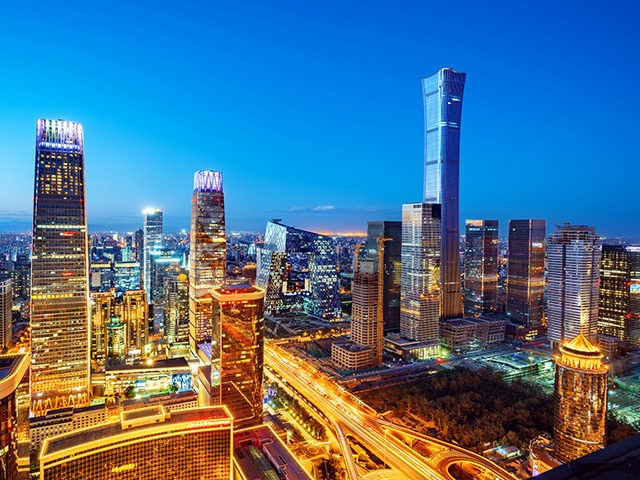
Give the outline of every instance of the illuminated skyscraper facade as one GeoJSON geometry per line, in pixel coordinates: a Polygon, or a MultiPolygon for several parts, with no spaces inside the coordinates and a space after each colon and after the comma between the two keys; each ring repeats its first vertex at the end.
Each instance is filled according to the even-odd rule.
{"type": "Polygon", "coordinates": [[[441,210],[438,204],[415,203],[402,205],[402,250],[400,333],[405,338],[416,341],[438,343],[441,292],[440,285],[440,256],[441,210]]]}
{"type": "Polygon", "coordinates": [[[557,347],[581,334],[593,343],[597,342],[597,328],[601,255],[601,241],[594,228],[585,226],[575,226],[566,224],[557,226],[556,232],[550,235],[547,244],[548,296],[547,303],[548,325],[548,337],[553,348],[557,347]]]}
{"type": "Polygon", "coordinates": [[[352,300],[351,341],[372,348],[373,366],[380,366],[382,362],[383,340],[383,317],[380,311],[380,304],[379,297],[382,292],[380,283],[384,281],[380,273],[377,258],[364,258],[359,260],[352,284],[352,300]]]}
{"type": "Polygon", "coordinates": [[[192,208],[190,242],[189,295],[189,344],[192,351],[196,353],[198,344],[211,342],[213,313],[212,306],[212,295],[214,289],[223,285],[226,272],[226,236],[224,198],[221,173],[213,171],[197,171],[194,177],[194,188],[192,200],[192,208]]]}
{"type": "Polygon", "coordinates": [[[574,339],[560,346],[560,357],[556,358],[556,369],[554,403],[554,429],[555,457],[564,462],[574,460],[604,447],[607,404],[607,367],[601,363],[603,355],[587,338],[580,334],[574,339]]]}
{"type": "Polygon", "coordinates": [[[640,344],[640,332],[638,328],[640,321],[640,247],[617,245],[603,245],[600,275],[600,290],[598,316],[598,333],[618,338],[621,341],[640,344]]]}
{"type": "Polygon", "coordinates": [[[464,311],[466,316],[477,317],[483,314],[495,312],[497,308],[498,258],[498,220],[466,220],[464,271],[464,311]]]}
{"type": "Polygon", "coordinates": [[[12,314],[13,292],[11,277],[0,275],[0,354],[4,348],[9,348],[12,344],[12,314]]]}
{"type": "Polygon", "coordinates": [[[369,221],[368,226],[368,233],[365,248],[377,257],[377,242],[379,238],[388,239],[384,243],[383,276],[384,280],[383,289],[383,327],[385,332],[398,332],[400,323],[401,257],[402,233],[402,221],[369,221]]]}
{"type": "Polygon", "coordinates": [[[143,211],[144,217],[143,242],[143,260],[142,264],[143,274],[143,286],[146,293],[148,301],[152,302],[155,289],[155,280],[152,271],[152,253],[161,249],[163,241],[163,210],[155,208],[148,208],[143,211]]]}
{"type": "Polygon", "coordinates": [[[257,251],[258,267],[256,284],[266,291],[265,312],[275,314],[298,308],[302,308],[309,313],[331,321],[341,319],[341,306],[339,294],[339,280],[333,239],[329,237],[287,226],[275,220],[267,223],[264,245],[257,251]],[[308,276],[305,280],[305,288],[291,295],[286,295],[287,283],[287,259],[292,254],[304,254],[307,261],[305,266],[308,270],[308,276]]]}
{"type": "Polygon", "coordinates": [[[463,97],[466,75],[448,68],[443,68],[432,75],[422,79],[425,123],[425,161],[424,202],[430,204],[440,204],[442,213],[441,252],[441,266],[442,304],[441,315],[443,319],[461,317],[463,312],[460,271],[459,198],[459,166],[460,134],[463,97]]]}
{"type": "Polygon", "coordinates": [[[165,336],[169,345],[180,344],[188,344],[189,338],[189,279],[186,270],[179,269],[170,273],[165,282],[165,306],[164,310],[165,320],[165,336]]]}
{"type": "Polygon", "coordinates": [[[30,379],[33,411],[38,414],[47,408],[87,404],[89,399],[89,314],[88,247],[85,201],[84,143],[82,126],[78,123],[61,120],[49,120],[39,119],[37,125],[32,257],[31,336],[32,363],[30,370],[30,379]]]}
{"type": "Polygon", "coordinates": [[[213,404],[226,405],[234,420],[234,428],[242,428],[262,423],[263,404],[263,394],[262,385],[264,358],[264,290],[255,286],[241,285],[225,285],[214,290],[214,307],[220,312],[215,317],[212,341],[212,376],[211,380],[213,404]]]}
{"type": "Polygon", "coordinates": [[[513,321],[528,328],[538,328],[542,325],[544,312],[545,260],[545,247],[546,229],[545,220],[526,219],[528,220],[510,220],[508,237],[507,314],[513,321]]]}

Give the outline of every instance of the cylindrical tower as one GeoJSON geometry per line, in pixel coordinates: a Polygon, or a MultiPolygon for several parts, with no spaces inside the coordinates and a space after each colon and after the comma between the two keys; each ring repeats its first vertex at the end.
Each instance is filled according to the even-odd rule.
{"type": "Polygon", "coordinates": [[[580,334],[573,340],[560,347],[561,356],[556,358],[556,370],[554,404],[554,431],[555,455],[560,460],[566,462],[582,457],[603,447],[605,439],[605,428],[607,405],[607,379],[608,367],[601,362],[603,355],[587,338],[580,334]]]}

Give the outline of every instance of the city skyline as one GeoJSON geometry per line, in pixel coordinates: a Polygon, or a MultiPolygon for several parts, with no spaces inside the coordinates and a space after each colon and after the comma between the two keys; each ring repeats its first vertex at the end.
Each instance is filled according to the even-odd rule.
{"type": "MultiPolygon", "coordinates": [[[[426,7],[413,3],[405,9],[345,7],[336,15],[331,5],[319,13],[303,6],[279,10],[263,6],[195,7],[203,20],[182,9],[175,12],[176,33],[166,34],[169,17],[159,9],[148,22],[135,21],[150,12],[134,6],[126,23],[114,12],[80,11],[66,5],[33,18],[20,6],[11,6],[6,18],[29,18],[37,29],[74,11],[87,43],[73,44],[79,56],[89,58],[85,76],[52,64],[47,89],[39,88],[29,62],[39,51],[40,43],[11,25],[1,34],[22,47],[7,57],[7,70],[15,73],[2,81],[6,107],[0,115],[0,139],[4,147],[3,157],[15,167],[7,171],[7,186],[0,195],[0,230],[29,230],[31,131],[36,118],[64,118],[82,123],[86,130],[89,193],[87,204],[90,230],[132,230],[141,224],[141,209],[153,205],[166,211],[167,230],[188,229],[191,172],[201,169],[221,170],[227,180],[229,229],[261,231],[266,220],[276,217],[304,229],[328,231],[364,230],[368,220],[400,220],[402,204],[418,199],[421,191],[422,137],[420,79],[446,65],[468,73],[460,163],[460,223],[469,218],[497,218],[505,229],[509,218],[544,218],[550,223],[594,224],[603,235],[640,237],[638,226],[623,220],[633,215],[632,176],[618,173],[633,167],[637,154],[633,144],[632,117],[639,99],[633,91],[620,102],[611,102],[602,87],[611,76],[601,65],[621,65],[633,76],[638,67],[625,61],[629,46],[638,42],[632,19],[638,16],[633,5],[608,9],[556,7],[551,17],[543,7],[531,12],[532,22],[519,27],[515,11],[470,5],[458,10],[462,20],[474,20],[460,36],[434,50],[431,45],[448,27],[435,23],[426,31],[418,20],[426,7]],[[369,180],[340,187],[359,172],[362,162],[368,163],[369,180]],[[606,118],[613,127],[596,137],[591,134],[598,118],[606,118]],[[254,74],[275,61],[278,72],[263,76],[257,89],[254,74]],[[133,41],[133,49],[123,43],[139,23],[149,23],[133,41]],[[600,195],[601,188],[616,181],[617,197],[600,195]],[[241,18],[241,32],[232,32],[223,25],[241,18]],[[301,45],[293,45],[278,30],[295,33],[301,45]],[[149,61],[159,69],[157,78],[147,78],[149,61]],[[161,103],[156,100],[168,89],[177,92],[161,103]],[[260,190],[263,201],[256,205],[250,193],[260,190]],[[189,52],[166,63],[164,46],[168,55],[189,52]],[[601,169],[602,159],[618,168],[601,169]],[[566,121],[551,122],[551,111],[566,121]],[[504,35],[512,44],[496,46],[504,35]],[[184,32],[187,15],[193,32],[184,32]],[[546,30],[542,43],[536,32],[546,30]],[[553,165],[553,176],[544,165],[553,165]],[[495,187],[489,196],[485,186],[495,187]]],[[[60,54],[72,54],[61,36],[55,47],[60,54]]],[[[443,16],[442,6],[434,6],[433,16],[443,16]]]]}

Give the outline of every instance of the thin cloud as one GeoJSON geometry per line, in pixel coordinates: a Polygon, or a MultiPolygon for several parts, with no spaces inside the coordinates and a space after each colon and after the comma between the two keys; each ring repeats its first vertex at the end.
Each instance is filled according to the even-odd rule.
{"type": "Polygon", "coordinates": [[[332,211],[336,209],[336,207],[332,205],[320,205],[313,208],[313,211],[318,212],[332,211]]]}

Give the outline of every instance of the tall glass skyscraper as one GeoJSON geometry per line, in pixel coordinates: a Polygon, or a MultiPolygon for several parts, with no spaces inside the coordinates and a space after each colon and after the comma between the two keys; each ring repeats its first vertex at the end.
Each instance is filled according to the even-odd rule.
{"type": "Polygon", "coordinates": [[[189,297],[189,344],[192,351],[197,354],[197,345],[211,342],[213,313],[212,306],[212,295],[214,289],[223,285],[226,271],[226,236],[224,198],[221,172],[203,170],[195,173],[194,178],[190,240],[189,297]]]}
{"type": "Polygon", "coordinates": [[[486,313],[495,312],[497,307],[498,257],[498,220],[466,220],[466,226],[464,268],[465,273],[464,282],[464,308],[466,316],[476,317],[486,313]]]}
{"type": "Polygon", "coordinates": [[[539,328],[542,324],[544,309],[545,263],[545,245],[546,227],[545,220],[525,219],[525,220],[509,220],[508,249],[507,296],[507,314],[511,320],[528,328],[539,328]]]}
{"type": "Polygon", "coordinates": [[[262,387],[264,356],[264,290],[252,285],[226,285],[213,290],[214,308],[220,313],[214,317],[212,345],[212,366],[211,370],[212,404],[226,405],[234,420],[234,429],[242,428],[262,423],[263,403],[263,391],[262,387]]]}
{"type": "Polygon", "coordinates": [[[144,240],[143,251],[143,279],[144,289],[147,295],[147,298],[150,303],[154,300],[154,291],[156,288],[154,280],[152,260],[152,253],[161,250],[163,239],[163,210],[155,208],[148,208],[143,211],[144,217],[144,225],[143,236],[144,240]]]}
{"type": "Polygon", "coordinates": [[[442,319],[461,317],[463,312],[460,273],[459,195],[459,152],[462,104],[466,74],[455,71],[449,68],[444,68],[422,80],[425,122],[425,160],[424,203],[440,204],[442,209],[441,258],[441,268],[442,302],[441,315],[442,319]]]}
{"type": "Polygon", "coordinates": [[[275,314],[302,307],[309,313],[331,321],[341,319],[341,306],[339,294],[339,279],[336,267],[336,257],[333,239],[329,237],[287,226],[274,220],[267,223],[264,244],[258,251],[258,266],[256,284],[266,291],[265,312],[275,314]],[[283,290],[287,284],[287,257],[292,254],[299,254],[306,257],[308,270],[308,277],[305,282],[305,288],[294,295],[284,295],[283,290]]]}
{"type": "Polygon", "coordinates": [[[30,372],[32,411],[37,415],[48,409],[88,403],[90,382],[89,355],[90,330],[89,325],[88,243],[85,204],[84,142],[82,126],[78,123],[61,120],[39,119],[37,125],[33,227],[31,319],[31,339],[32,361],[30,372]]]}
{"type": "Polygon", "coordinates": [[[548,318],[548,337],[553,348],[557,347],[581,334],[593,343],[597,342],[597,330],[601,252],[601,239],[595,232],[595,227],[567,225],[557,225],[556,232],[550,235],[547,244],[548,296],[547,302],[548,318]]]}
{"type": "Polygon", "coordinates": [[[407,339],[437,344],[439,337],[439,320],[441,291],[439,266],[440,258],[440,234],[441,230],[440,205],[436,204],[415,203],[402,205],[402,251],[400,317],[400,334],[407,339]]]}

